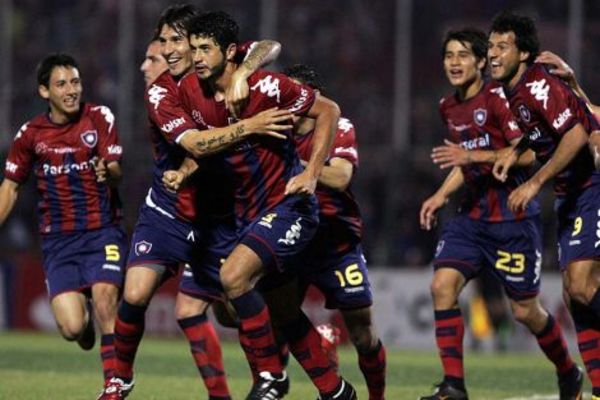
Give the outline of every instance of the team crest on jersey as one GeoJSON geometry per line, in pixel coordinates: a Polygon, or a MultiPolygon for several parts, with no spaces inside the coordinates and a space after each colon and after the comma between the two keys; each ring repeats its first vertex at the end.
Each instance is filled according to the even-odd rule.
{"type": "Polygon", "coordinates": [[[96,146],[98,137],[97,132],[98,131],[92,130],[84,132],[80,135],[83,143],[88,147],[92,148],[96,146]]]}
{"type": "Polygon", "coordinates": [[[152,243],[151,243],[144,240],[137,242],[134,247],[135,253],[138,257],[139,256],[143,254],[149,254],[151,250],[152,246],[152,243]]]}
{"type": "Polygon", "coordinates": [[[473,113],[473,117],[475,122],[478,126],[482,126],[485,124],[487,117],[487,110],[482,108],[477,108],[479,109],[475,109],[473,113]]]}
{"type": "Polygon", "coordinates": [[[530,122],[531,118],[531,116],[530,112],[526,106],[524,105],[520,105],[518,108],[518,110],[519,114],[523,121],[528,122],[530,122]]]}

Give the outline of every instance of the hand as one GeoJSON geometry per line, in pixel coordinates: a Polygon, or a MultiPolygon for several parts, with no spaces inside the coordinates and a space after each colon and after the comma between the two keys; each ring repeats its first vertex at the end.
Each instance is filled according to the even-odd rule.
{"type": "Polygon", "coordinates": [[[525,209],[530,201],[536,196],[540,189],[540,185],[533,179],[530,179],[518,187],[509,195],[508,202],[508,206],[511,211],[516,214],[525,209]]]}
{"type": "Polygon", "coordinates": [[[178,170],[168,170],[163,173],[162,181],[168,191],[176,193],[182,185],[186,177],[184,173],[178,170]]]}
{"type": "Polygon", "coordinates": [[[109,173],[106,162],[104,158],[101,158],[92,163],[92,164],[94,168],[96,176],[96,181],[100,183],[106,182],[108,178],[109,173]]]}
{"type": "Polygon", "coordinates": [[[231,76],[231,82],[225,93],[225,104],[230,113],[236,118],[240,117],[247,102],[249,95],[249,88],[246,75],[240,66],[231,76]]]}
{"type": "Polygon", "coordinates": [[[505,182],[508,176],[509,169],[518,161],[518,156],[515,150],[511,148],[507,148],[507,150],[503,149],[498,152],[498,157],[493,167],[492,171],[495,178],[501,182],[505,182]]]}
{"type": "Polygon", "coordinates": [[[432,229],[435,224],[437,218],[435,213],[446,204],[447,200],[444,196],[435,194],[429,198],[422,204],[419,216],[421,228],[428,231],[432,229]]]}
{"type": "Polygon", "coordinates": [[[286,109],[280,110],[276,107],[274,107],[261,112],[243,121],[247,129],[247,134],[252,134],[252,133],[271,136],[280,139],[287,139],[287,136],[277,132],[280,131],[284,131],[292,129],[294,125],[288,124],[280,124],[286,121],[291,121],[293,114],[286,109]]]}
{"type": "Polygon", "coordinates": [[[554,67],[549,70],[549,72],[559,77],[567,82],[570,86],[574,85],[576,81],[573,69],[559,56],[549,51],[544,51],[536,58],[535,62],[540,63],[548,64],[554,67]]]}
{"type": "Polygon", "coordinates": [[[305,170],[303,172],[291,178],[286,185],[285,191],[285,195],[296,194],[301,194],[310,195],[314,194],[316,187],[317,183],[317,179],[312,177],[305,170]]]}
{"type": "Polygon", "coordinates": [[[446,139],[444,141],[444,146],[434,147],[431,154],[431,157],[434,163],[442,169],[458,166],[464,166],[470,164],[471,162],[469,151],[461,147],[461,146],[446,139]]]}

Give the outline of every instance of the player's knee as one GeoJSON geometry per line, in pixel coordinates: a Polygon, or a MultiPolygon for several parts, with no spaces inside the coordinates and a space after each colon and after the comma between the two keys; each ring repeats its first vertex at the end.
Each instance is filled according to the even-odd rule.
{"type": "Polygon", "coordinates": [[[581,303],[586,304],[590,301],[589,297],[587,294],[587,284],[585,279],[580,279],[575,276],[571,276],[566,285],[566,290],[570,298],[575,300],[581,303]]]}
{"type": "Polygon", "coordinates": [[[180,301],[178,300],[175,306],[175,315],[178,320],[187,318],[199,315],[204,314],[208,305],[207,303],[200,301],[196,302],[192,302],[180,301]]]}
{"type": "Polygon", "coordinates": [[[222,285],[224,289],[230,298],[234,298],[246,292],[249,288],[249,277],[245,274],[243,270],[236,268],[227,268],[224,266],[220,272],[220,277],[222,285]]]}
{"type": "Polygon", "coordinates": [[[365,326],[361,325],[359,326],[349,327],[349,338],[359,353],[368,353],[376,347],[378,340],[375,336],[372,327],[368,325],[365,326]]]}
{"type": "Polygon", "coordinates": [[[151,291],[139,286],[129,286],[126,290],[123,295],[123,297],[127,303],[137,306],[145,306],[149,303],[152,293],[151,291]]]}
{"type": "Polygon", "coordinates": [[[70,319],[65,321],[57,322],[57,324],[59,331],[65,340],[69,341],[75,341],[80,337],[83,332],[85,326],[84,321],[78,321],[74,319],[70,319]]]}
{"type": "Polygon", "coordinates": [[[433,298],[437,301],[447,301],[452,302],[456,299],[457,295],[456,290],[454,285],[446,279],[440,278],[434,276],[430,286],[430,291],[433,298]]]}

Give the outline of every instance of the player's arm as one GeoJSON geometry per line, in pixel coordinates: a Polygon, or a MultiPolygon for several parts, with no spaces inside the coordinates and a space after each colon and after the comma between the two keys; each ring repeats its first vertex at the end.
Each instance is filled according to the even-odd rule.
{"type": "Polygon", "coordinates": [[[114,188],[118,186],[122,179],[122,169],[118,161],[111,161],[107,162],[103,157],[94,164],[97,181],[106,183],[109,186],[114,188]]]}
{"type": "Polygon", "coordinates": [[[308,117],[315,119],[315,126],[312,145],[313,145],[311,155],[303,172],[289,180],[286,186],[285,194],[293,194],[297,193],[306,194],[313,194],[316,188],[316,184],[329,154],[337,128],[340,115],[340,108],[335,102],[319,94],[307,114],[308,117]]]}
{"type": "Polygon", "coordinates": [[[5,221],[10,214],[16,202],[18,196],[18,192],[20,185],[16,182],[10,179],[5,178],[0,186],[0,226],[4,224],[5,221]]]}
{"type": "Polygon", "coordinates": [[[247,80],[257,69],[274,61],[278,56],[281,50],[281,43],[271,40],[262,40],[250,46],[249,52],[244,60],[232,75],[231,79],[231,83],[225,94],[225,99],[226,105],[229,110],[235,117],[239,117],[245,105],[249,95],[249,88],[247,80]]]}
{"type": "Polygon", "coordinates": [[[442,184],[435,193],[422,204],[419,216],[421,228],[425,230],[431,230],[435,221],[437,211],[447,203],[450,196],[460,188],[464,182],[464,177],[460,168],[461,167],[454,167],[447,176],[442,184]]]}
{"type": "MultiPolygon", "coordinates": [[[[348,187],[352,178],[354,170],[353,164],[349,161],[343,158],[335,157],[329,160],[328,164],[324,166],[318,179],[318,183],[335,190],[341,192],[345,191],[348,187]]],[[[308,163],[302,159],[302,163],[305,167],[308,163]]]]}
{"type": "Polygon", "coordinates": [[[198,163],[192,158],[186,157],[180,166],[177,170],[168,170],[163,173],[162,181],[166,188],[171,191],[175,191],[179,190],[190,176],[193,175],[198,168],[198,163]]]}
{"type": "MultiPolygon", "coordinates": [[[[468,150],[455,143],[445,139],[443,146],[434,147],[431,154],[432,161],[442,169],[458,166],[465,166],[472,163],[482,163],[493,164],[510,152],[512,151],[512,146],[516,145],[519,140],[515,139],[511,142],[511,146],[506,147],[498,150],[468,150]]],[[[519,156],[515,164],[516,166],[525,167],[532,165],[535,161],[535,153],[528,149],[519,156]]]]}
{"type": "Polygon", "coordinates": [[[600,116],[600,106],[593,104],[579,83],[572,68],[560,57],[552,52],[548,51],[544,51],[536,58],[536,62],[551,65],[552,67],[549,72],[563,79],[575,92],[580,98],[584,100],[594,115],[600,116]]]}
{"type": "Polygon", "coordinates": [[[261,112],[251,117],[225,127],[202,130],[192,129],[185,132],[177,138],[177,143],[180,145],[194,157],[198,158],[210,155],[221,151],[236,143],[246,139],[253,134],[266,135],[281,139],[287,139],[286,135],[277,132],[291,129],[292,125],[282,123],[291,121],[292,115],[287,109],[280,110],[276,108],[272,108],[261,112]]]}
{"type": "Polygon", "coordinates": [[[588,142],[589,136],[581,124],[579,122],[564,134],[551,158],[527,181],[512,192],[508,200],[509,207],[514,213],[525,209],[530,200],[537,195],[543,184],[554,177],[559,173],[575,158],[578,153],[588,142]]]}

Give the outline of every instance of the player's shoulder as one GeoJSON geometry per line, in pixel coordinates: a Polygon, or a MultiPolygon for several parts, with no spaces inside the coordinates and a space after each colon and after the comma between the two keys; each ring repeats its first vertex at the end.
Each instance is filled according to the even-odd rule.
{"type": "Polygon", "coordinates": [[[442,113],[456,105],[459,104],[455,92],[453,92],[445,95],[441,97],[439,101],[438,106],[439,109],[442,113]]]}
{"type": "Polygon", "coordinates": [[[82,118],[90,118],[95,124],[100,123],[105,123],[108,127],[109,132],[113,127],[115,123],[115,118],[114,114],[110,108],[106,105],[86,102],[82,104],[83,111],[81,117],[82,118]]]}
{"type": "Polygon", "coordinates": [[[278,72],[271,71],[263,69],[258,69],[253,73],[252,73],[248,79],[248,84],[252,87],[258,84],[278,84],[282,80],[291,80],[285,74],[278,72]]]}

